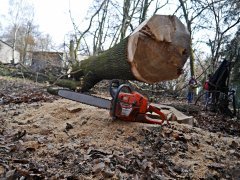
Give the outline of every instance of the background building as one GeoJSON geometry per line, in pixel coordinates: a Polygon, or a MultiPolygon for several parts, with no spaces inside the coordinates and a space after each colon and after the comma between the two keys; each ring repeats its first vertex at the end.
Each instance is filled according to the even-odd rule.
{"type": "MultiPolygon", "coordinates": [[[[11,62],[13,58],[13,47],[8,44],[5,42],[1,40],[0,41],[0,62],[5,63],[11,63],[11,62]]],[[[20,54],[16,49],[14,52],[14,62],[17,63],[19,62],[20,58],[20,54]]]]}

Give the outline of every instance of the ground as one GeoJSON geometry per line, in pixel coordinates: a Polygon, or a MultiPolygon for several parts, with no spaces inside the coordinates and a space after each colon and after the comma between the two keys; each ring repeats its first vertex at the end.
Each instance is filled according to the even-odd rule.
{"type": "MultiPolygon", "coordinates": [[[[114,120],[110,118],[108,110],[101,109],[64,99],[46,93],[46,84],[40,84],[25,80],[0,77],[0,178],[5,179],[127,179],[240,179],[240,131],[239,120],[205,112],[188,111],[184,112],[194,116],[198,123],[193,126],[171,122],[171,126],[163,126],[114,120]]],[[[189,105],[184,104],[179,109],[183,110],[189,105]]]]}

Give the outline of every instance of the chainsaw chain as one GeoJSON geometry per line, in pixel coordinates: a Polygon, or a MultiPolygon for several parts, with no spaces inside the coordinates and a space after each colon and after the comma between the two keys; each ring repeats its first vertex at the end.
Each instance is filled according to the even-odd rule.
{"type": "MultiPolygon", "coordinates": [[[[101,106],[93,105],[89,103],[90,104],[80,101],[79,101],[76,99],[72,98],[64,97],[60,95],[59,94],[60,97],[74,101],[80,103],[91,106],[103,109],[105,109],[109,110],[110,106],[109,108],[101,106]]],[[[90,94],[86,93],[78,93],[79,95],[83,94],[81,95],[86,95],[91,97],[96,98],[99,100],[108,101],[112,101],[109,99],[104,98],[94,95],[93,95],[89,93],[90,94]]],[[[77,92],[66,90],[67,91],[75,93],[77,93],[77,92]]]]}

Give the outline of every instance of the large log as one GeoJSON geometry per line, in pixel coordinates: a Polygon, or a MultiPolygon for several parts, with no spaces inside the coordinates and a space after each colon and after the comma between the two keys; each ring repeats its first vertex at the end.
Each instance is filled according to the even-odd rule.
{"type": "Polygon", "coordinates": [[[176,16],[156,15],[143,22],[132,34],[110,49],[97,56],[91,57],[80,62],[79,66],[75,67],[74,70],[80,70],[76,76],[79,77],[83,76],[82,91],[87,91],[100,81],[104,79],[114,79],[133,80],[137,80],[148,83],[153,83],[178,78],[182,71],[182,69],[189,55],[190,50],[190,35],[186,28],[176,16]]]}

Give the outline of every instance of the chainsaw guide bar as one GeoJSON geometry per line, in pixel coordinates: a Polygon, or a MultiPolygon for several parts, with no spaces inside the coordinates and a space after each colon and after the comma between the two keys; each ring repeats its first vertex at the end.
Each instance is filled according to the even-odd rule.
{"type": "Polygon", "coordinates": [[[110,100],[95,96],[91,95],[84,94],[71,91],[67,90],[59,90],[58,93],[58,95],[67,99],[79,102],[84,104],[93,106],[105,109],[110,109],[111,105],[111,101],[110,100]]]}

